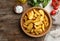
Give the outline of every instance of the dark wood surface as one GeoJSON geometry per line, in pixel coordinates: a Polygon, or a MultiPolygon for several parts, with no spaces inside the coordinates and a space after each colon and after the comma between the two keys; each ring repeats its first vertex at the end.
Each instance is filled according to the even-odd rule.
{"type": "MultiPolygon", "coordinates": [[[[28,36],[24,33],[20,27],[20,26],[19,22],[22,14],[19,15],[14,13],[13,8],[16,4],[16,1],[15,3],[16,0],[0,0],[0,41],[43,41],[44,40],[44,36],[39,38],[32,38],[28,36]]],[[[24,7],[24,11],[29,8],[31,7],[27,6],[27,4],[24,4],[23,7],[24,7]]]]}

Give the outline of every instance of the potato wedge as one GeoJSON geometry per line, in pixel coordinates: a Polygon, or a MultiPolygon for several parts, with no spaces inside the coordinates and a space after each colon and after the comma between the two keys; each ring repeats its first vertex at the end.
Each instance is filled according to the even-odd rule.
{"type": "Polygon", "coordinates": [[[37,17],[37,14],[34,14],[34,17],[37,17]]]}
{"type": "Polygon", "coordinates": [[[38,17],[32,22],[35,22],[40,21],[40,16],[36,16],[38,17]]]}
{"type": "Polygon", "coordinates": [[[37,30],[38,29],[34,29],[35,34],[38,35],[39,34],[37,30]]]}
{"type": "Polygon", "coordinates": [[[34,13],[35,12],[32,11],[28,12],[28,16],[27,14],[28,18],[29,19],[33,19],[34,13]]]}
{"type": "Polygon", "coordinates": [[[42,27],[40,25],[36,26],[38,25],[34,25],[35,30],[36,29],[40,29],[42,27]]]}
{"type": "Polygon", "coordinates": [[[27,25],[23,24],[23,27],[26,28],[27,28],[27,25]]]}
{"type": "Polygon", "coordinates": [[[34,20],[28,20],[23,24],[27,25],[33,21],[34,20]]]}
{"type": "Polygon", "coordinates": [[[42,26],[42,30],[45,31],[45,28],[43,23],[42,26]]]}
{"type": "Polygon", "coordinates": [[[28,30],[32,30],[33,27],[33,23],[30,23],[27,27],[28,30]]]}
{"type": "Polygon", "coordinates": [[[32,28],[31,33],[34,33],[34,29],[33,30],[32,28]]]}
{"type": "Polygon", "coordinates": [[[25,20],[23,21],[27,21],[28,20],[26,14],[23,19],[25,20]]]}
{"type": "Polygon", "coordinates": [[[44,17],[44,21],[45,27],[49,26],[49,21],[46,15],[44,17]]]}
{"type": "Polygon", "coordinates": [[[38,21],[33,23],[36,25],[38,25],[42,24],[42,21],[38,21]]]}
{"type": "Polygon", "coordinates": [[[35,9],[32,10],[36,13],[34,14],[40,15],[40,13],[35,9]]]}
{"type": "Polygon", "coordinates": [[[43,10],[39,10],[40,15],[43,16],[44,16],[44,11],[43,10]]]}
{"type": "Polygon", "coordinates": [[[37,32],[40,34],[44,31],[40,28],[41,29],[37,29],[37,32]]]}
{"type": "Polygon", "coordinates": [[[45,14],[44,19],[44,20],[48,22],[48,18],[45,14]]]}
{"type": "Polygon", "coordinates": [[[39,29],[39,33],[42,33],[44,31],[41,29],[39,29]]]}

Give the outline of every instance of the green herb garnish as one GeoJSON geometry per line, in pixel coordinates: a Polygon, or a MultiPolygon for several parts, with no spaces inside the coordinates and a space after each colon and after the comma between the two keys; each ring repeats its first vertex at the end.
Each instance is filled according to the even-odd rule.
{"type": "Polygon", "coordinates": [[[48,4],[50,0],[28,0],[28,4],[32,6],[39,6],[40,3],[44,4],[42,6],[44,7],[48,4]]]}

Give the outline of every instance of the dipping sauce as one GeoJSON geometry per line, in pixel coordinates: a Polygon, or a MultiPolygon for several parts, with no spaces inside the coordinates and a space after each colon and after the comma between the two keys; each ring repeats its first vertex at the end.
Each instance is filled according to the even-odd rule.
{"type": "Polygon", "coordinates": [[[19,14],[23,12],[23,7],[19,5],[18,5],[16,6],[15,7],[15,12],[19,14]]]}

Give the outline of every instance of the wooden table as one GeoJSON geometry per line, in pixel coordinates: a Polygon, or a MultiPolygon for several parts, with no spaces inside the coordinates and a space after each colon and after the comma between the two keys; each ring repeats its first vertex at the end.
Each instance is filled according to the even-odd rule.
{"type": "MultiPolygon", "coordinates": [[[[32,38],[26,35],[22,30],[19,24],[20,19],[22,14],[19,15],[14,13],[13,8],[16,3],[15,1],[17,0],[0,0],[0,41],[43,41],[44,40],[44,36],[39,38],[32,38]]],[[[31,7],[27,6],[27,4],[24,4],[23,7],[24,7],[24,11],[29,8],[31,7]]]]}

